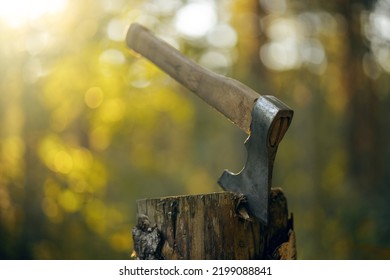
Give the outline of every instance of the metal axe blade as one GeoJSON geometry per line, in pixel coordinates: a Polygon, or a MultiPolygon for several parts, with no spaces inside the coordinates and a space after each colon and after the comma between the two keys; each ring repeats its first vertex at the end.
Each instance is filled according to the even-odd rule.
{"type": "Polygon", "coordinates": [[[248,155],[246,164],[243,170],[237,175],[225,170],[218,183],[226,190],[242,193],[247,197],[249,209],[263,223],[268,224],[268,207],[269,191],[271,186],[273,165],[278,145],[291,123],[293,111],[286,105],[273,96],[261,96],[250,88],[236,80],[214,73],[200,66],[163,41],[159,39],[148,30],[139,24],[132,24],[129,29],[126,38],[127,45],[135,51],[147,58],[176,80],[201,98],[224,115],[240,128],[250,135],[245,143],[248,155]]]}
{"type": "Polygon", "coordinates": [[[291,123],[293,112],[288,106],[272,96],[261,96],[256,102],[252,111],[251,133],[245,143],[247,154],[247,160],[244,168],[239,174],[234,174],[227,170],[223,173],[218,182],[224,190],[243,193],[247,199],[249,211],[266,225],[268,222],[268,216],[269,194],[271,186],[273,166],[279,142],[281,141],[287,128],[291,123]]]}

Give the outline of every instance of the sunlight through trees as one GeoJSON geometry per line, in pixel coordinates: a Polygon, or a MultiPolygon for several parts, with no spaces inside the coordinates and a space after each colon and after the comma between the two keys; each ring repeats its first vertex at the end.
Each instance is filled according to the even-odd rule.
{"type": "Polygon", "coordinates": [[[279,149],[274,168],[274,184],[284,188],[295,218],[299,258],[386,258],[390,256],[389,219],[390,179],[389,118],[384,115],[389,106],[390,40],[390,4],[389,0],[340,2],[336,1],[317,2],[290,0],[213,1],[149,0],[78,1],[74,0],[38,1],[0,1],[0,206],[0,259],[126,259],[131,257],[131,227],[135,221],[135,199],[173,195],[207,193],[220,190],[216,182],[224,169],[239,171],[245,161],[244,141],[247,136],[152,64],[127,48],[124,39],[131,22],[139,22],[200,64],[216,72],[233,77],[249,85],[261,94],[275,95],[295,109],[294,121],[279,149]]]}

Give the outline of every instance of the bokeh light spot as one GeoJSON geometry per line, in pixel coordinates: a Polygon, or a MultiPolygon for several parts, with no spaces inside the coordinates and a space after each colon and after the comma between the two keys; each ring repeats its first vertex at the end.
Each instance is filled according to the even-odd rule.
{"type": "Polygon", "coordinates": [[[120,120],[124,117],[125,110],[125,106],[124,102],[120,99],[117,98],[109,100],[102,105],[101,109],[102,109],[100,113],[101,113],[102,120],[106,122],[116,122],[120,120]]]}
{"type": "Polygon", "coordinates": [[[214,51],[210,51],[203,54],[199,62],[202,65],[209,69],[221,74],[226,74],[228,69],[231,64],[230,58],[223,54],[219,52],[214,51]]]}
{"type": "Polygon", "coordinates": [[[176,16],[175,21],[176,29],[183,35],[190,38],[199,38],[203,36],[216,24],[217,18],[215,10],[215,6],[213,2],[199,1],[201,2],[193,2],[186,5],[179,10],[176,16]]]}
{"type": "Polygon", "coordinates": [[[100,106],[103,101],[103,91],[98,87],[91,87],[86,91],[84,100],[86,104],[89,108],[94,109],[100,106]]]}
{"type": "Polygon", "coordinates": [[[42,209],[46,216],[47,216],[50,218],[54,218],[57,216],[59,212],[57,203],[51,198],[44,198],[42,201],[41,205],[42,209]]]}
{"type": "Polygon", "coordinates": [[[118,50],[114,49],[108,49],[108,50],[103,51],[99,58],[100,62],[104,63],[113,64],[122,64],[125,62],[125,58],[123,54],[123,53],[118,50]]]}
{"type": "Polygon", "coordinates": [[[59,202],[63,209],[68,212],[74,212],[78,210],[80,206],[80,201],[77,195],[71,191],[70,190],[66,190],[62,192],[59,197],[59,202]]]}
{"type": "Polygon", "coordinates": [[[110,144],[110,133],[106,126],[101,126],[94,128],[90,133],[90,141],[91,145],[94,149],[99,150],[101,151],[106,149],[110,144]]]}
{"type": "Polygon", "coordinates": [[[56,171],[60,173],[67,174],[71,171],[73,166],[73,162],[72,158],[66,151],[62,150],[61,150],[57,152],[54,158],[54,166],[56,171]]]}
{"type": "Polygon", "coordinates": [[[115,250],[120,252],[123,251],[127,251],[129,247],[130,249],[131,247],[131,238],[127,230],[123,230],[125,231],[118,232],[111,235],[110,240],[111,247],[115,250]]]}
{"type": "Polygon", "coordinates": [[[263,46],[260,51],[260,57],[263,63],[269,68],[275,70],[289,70],[298,67],[300,64],[300,62],[298,54],[298,50],[294,44],[275,42],[271,42],[273,43],[268,43],[263,46]]]}
{"type": "Polygon", "coordinates": [[[230,25],[226,24],[219,24],[214,27],[207,35],[207,39],[211,46],[213,46],[219,48],[231,48],[235,46],[237,42],[237,35],[235,31],[230,25]]]}
{"type": "Polygon", "coordinates": [[[126,32],[126,29],[128,25],[127,23],[125,24],[122,20],[118,19],[112,19],[108,24],[107,29],[107,33],[109,38],[114,41],[124,41],[126,32]]]}

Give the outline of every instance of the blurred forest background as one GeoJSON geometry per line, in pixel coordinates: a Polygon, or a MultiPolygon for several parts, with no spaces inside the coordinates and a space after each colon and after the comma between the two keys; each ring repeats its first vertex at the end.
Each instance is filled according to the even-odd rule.
{"type": "Polygon", "coordinates": [[[275,95],[295,110],[294,120],[279,148],[274,170],[274,186],[283,187],[294,215],[299,259],[375,259],[390,258],[390,117],[386,114],[390,108],[390,0],[362,1],[250,0],[246,1],[122,0],[13,0],[0,3],[0,259],[129,259],[132,249],[131,228],[135,221],[135,200],[141,198],[220,191],[216,182],[224,169],[239,171],[245,162],[245,134],[146,60],[127,50],[124,40],[127,29],[132,22],[139,22],[207,68],[240,80],[261,93],[275,95]]]}

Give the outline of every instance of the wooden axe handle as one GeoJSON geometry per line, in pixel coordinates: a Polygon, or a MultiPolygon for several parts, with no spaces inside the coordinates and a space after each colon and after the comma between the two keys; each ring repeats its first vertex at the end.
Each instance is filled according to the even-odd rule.
{"type": "Polygon", "coordinates": [[[197,64],[174,48],[158,38],[147,29],[137,23],[133,23],[129,28],[126,39],[128,46],[135,51],[151,61],[177,81],[196,94],[206,102],[224,115],[244,131],[250,133],[251,115],[255,101],[259,98],[259,94],[245,85],[233,79],[217,74],[206,69],[197,64]]]}

